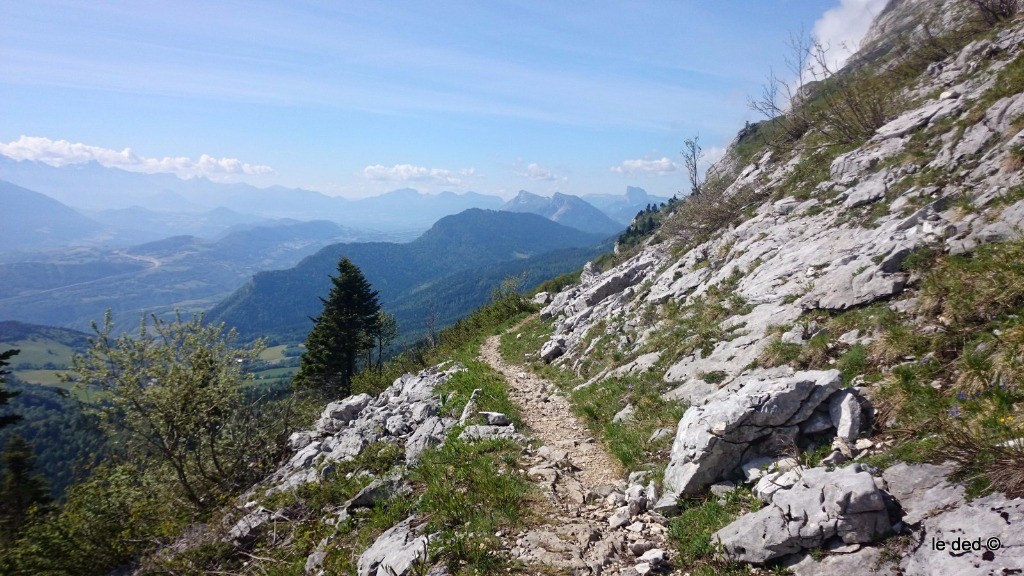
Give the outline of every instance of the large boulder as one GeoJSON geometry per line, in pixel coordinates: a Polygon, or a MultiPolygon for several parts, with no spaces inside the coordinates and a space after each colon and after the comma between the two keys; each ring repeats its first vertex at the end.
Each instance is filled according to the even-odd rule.
{"type": "Polygon", "coordinates": [[[815,409],[839,389],[842,382],[838,370],[800,372],[790,377],[747,381],[738,390],[722,389],[703,406],[691,406],[685,413],[679,424],[664,482],[666,492],[677,496],[696,493],[730,472],[760,449],[760,443],[778,435],[795,437],[801,424],[813,414],[815,409]]]}
{"type": "Polygon", "coordinates": [[[874,541],[889,532],[892,524],[889,514],[886,494],[877,487],[874,477],[858,464],[850,467],[830,471],[825,468],[813,468],[802,471],[796,483],[773,494],[769,503],[759,511],[743,516],[715,533],[714,540],[721,543],[724,554],[734,560],[755,563],[761,563],[807,549],[820,547],[834,537],[846,544],[860,544],[874,541]]]}

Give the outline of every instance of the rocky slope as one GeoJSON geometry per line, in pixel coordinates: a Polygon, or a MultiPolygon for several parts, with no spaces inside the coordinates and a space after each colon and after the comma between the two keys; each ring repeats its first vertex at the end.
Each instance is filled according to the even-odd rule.
{"type": "MultiPolygon", "coordinates": [[[[876,388],[854,376],[850,389],[838,370],[798,371],[786,363],[764,360],[780,350],[848,349],[882,339],[879,330],[828,334],[818,320],[879,303],[909,318],[919,313],[918,274],[906,265],[906,258],[923,253],[969,255],[981,245],[1020,241],[1024,219],[1020,149],[1024,142],[1024,95],[1016,78],[1024,49],[1024,25],[1019,19],[935,62],[901,96],[908,105],[865,141],[830,159],[811,148],[761,150],[749,164],[718,167],[723,173],[734,172],[723,198],[759,191],[746,216],[703,241],[671,234],[670,217],[661,236],[607,271],[588,265],[579,284],[554,295],[545,295],[542,315],[553,327],[538,356],[598,387],[617,376],[642,374],[660,385],[664,400],[689,405],[674,434],[657,511],[671,513],[680,499],[733,489],[733,481],[748,482],[764,505],[715,533],[725,557],[757,565],[782,558],[797,574],[861,572],[913,574],[953,573],[962,574],[1016,573],[1024,568],[1024,500],[993,494],[967,503],[963,485],[947,479],[952,466],[897,464],[884,469],[850,463],[879,450],[871,439],[876,388]],[[905,537],[899,558],[871,544],[894,532],[905,537]],[[938,547],[932,539],[989,543],[968,551],[938,547]],[[816,468],[799,454],[824,448],[825,457],[816,468]],[[824,558],[806,553],[813,548],[834,552],[824,558]],[[712,320],[696,326],[714,304],[712,320]],[[610,348],[618,351],[610,361],[603,352],[610,348]]],[[[898,20],[898,6],[885,13],[887,24],[898,20]]],[[[924,3],[906,2],[905,10],[924,3]]]]}

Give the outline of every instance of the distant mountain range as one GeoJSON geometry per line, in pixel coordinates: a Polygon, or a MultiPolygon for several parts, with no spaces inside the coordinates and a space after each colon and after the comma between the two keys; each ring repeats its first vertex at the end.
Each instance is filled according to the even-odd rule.
{"type": "Polygon", "coordinates": [[[380,295],[383,307],[395,315],[406,337],[422,334],[426,317],[435,312],[439,325],[449,323],[486,301],[489,294],[505,277],[523,275],[527,284],[534,285],[548,278],[577,268],[610,246],[599,247],[602,237],[557,224],[534,214],[471,209],[442,219],[411,243],[356,243],[327,246],[289,270],[259,272],[250,282],[208,312],[208,318],[215,322],[224,322],[248,336],[276,335],[294,340],[302,340],[312,325],[310,318],[319,314],[322,306],[319,298],[326,295],[330,287],[329,275],[336,273],[337,260],[345,256],[357,265],[380,295]]]}
{"type": "Polygon", "coordinates": [[[503,202],[499,197],[470,192],[459,194],[448,192],[437,194],[422,194],[412,189],[402,189],[378,196],[354,200],[329,196],[315,191],[277,186],[260,188],[244,184],[222,184],[199,178],[184,180],[170,174],[141,174],[101,166],[95,162],[61,167],[30,161],[16,161],[0,154],[0,178],[46,195],[64,204],[92,214],[99,220],[116,220],[121,210],[142,208],[151,212],[201,213],[220,208],[253,219],[288,218],[299,220],[327,219],[353,228],[421,233],[442,217],[471,208],[497,209],[503,202]]]}
{"type": "Polygon", "coordinates": [[[637,213],[643,210],[649,205],[659,205],[669,200],[669,198],[649,194],[642,188],[627,186],[625,196],[605,194],[597,194],[585,195],[581,198],[602,211],[618,223],[628,227],[637,213]]]}
{"type": "Polygon", "coordinates": [[[35,249],[66,245],[82,238],[97,237],[105,227],[75,210],[44,195],[0,180],[0,252],[35,249]]]}
{"type": "MultiPolygon", "coordinates": [[[[401,189],[377,196],[353,200],[325,195],[315,191],[277,186],[260,188],[244,184],[222,184],[199,178],[184,180],[169,174],[142,174],[106,167],[93,163],[55,167],[40,162],[15,160],[0,154],[0,179],[46,196],[98,224],[91,237],[72,236],[75,241],[104,242],[108,245],[125,246],[172,235],[188,234],[211,239],[237,224],[253,224],[273,219],[313,220],[324,219],[367,232],[366,237],[382,233],[411,240],[441,218],[471,208],[498,209],[504,205],[510,210],[538,213],[560,223],[592,232],[612,233],[628,225],[633,215],[650,203],[659,203],[667,199],[648,195],[642,189],[629,187],[625,196],[603,195],[574,196],[559,194],[550,199],[528,193],[529,201],[518,198],[506,204],[500,197],[471,192],[457,193],[424,194],[412,189],[401,189]],[[612,227],[609,218],[621,226],[612,227]]],[[[0,244],[0,252],[9,251],[6,244],[0,244]]]]}
{"type": "Polygon", "coordinates": [[[503,205],[501,209],[505,211],[536,214],[563,225],[587,232],[607,235],[617,233],[625,227],[614,221],[601,211],[577,196],[556,193],[551,197],[540,196],[521,189],[516,197],[503,205]]]}

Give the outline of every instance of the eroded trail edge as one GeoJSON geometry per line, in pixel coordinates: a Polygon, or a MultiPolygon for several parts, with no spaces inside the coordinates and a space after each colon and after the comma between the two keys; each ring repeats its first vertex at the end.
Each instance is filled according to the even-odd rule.
{"type": "Polygon", "coordinates": [[[521,367],[507,363],[499,356],[499,336],[491,336],[481,347],[480,357],[508,380],[510,396],[521,408],[523,422],[543,445],[535,451],[528,449],[529,476],[540,485],[551,504],[551,514],[545,515],[544,524],[517,534],[510,553],[523,562],[549,565],[576,575],[665,573],[669,568],[665,544],[666,519],[646,510],[658,499],[654,484],[642,473],[625,478],[625,472],[580,420],[573,414],[568,400],[557,392],[553,384],[521,367]]]}

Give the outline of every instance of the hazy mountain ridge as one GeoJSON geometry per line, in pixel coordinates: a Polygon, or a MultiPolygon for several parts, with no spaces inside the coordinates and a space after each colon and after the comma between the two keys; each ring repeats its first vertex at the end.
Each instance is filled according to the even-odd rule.
{"type": "Polygon", "coordinates": [[[537,272],[550,269],[556,275],[579,267],[603,238],[557,224],[537,215],[472,209],[443,219],[416,240],[407,244],[379,243],[338,244],[326,247],[290,269],[262,272],[255,275],[251,281],[209,311],[210,320],[234,326],[246,335],[287,334],[301,338],[311,325],[309,318],[320,313],[320,297],[326,294],[330,284],[328,275],[335,273],[338,260],[344,255],[356,264],[380,295],[383,306],[397,315],[405,330],[422,330],[422,321],[430,306],[449,320],[467,312],[480,303],[480,285],[484,295],[507,275],[521,274],[535,264],[539,269],[529,278],[540,282],[537,272]],[[462,302],[448,285],[460,287],[473,285],[478,287],[462,302]],[[582,249],[543,257],[565,247],[582,249]]]}
{"type": "Polygon", "coordinates": [[[116,219],[119,210],[138,207],[155,212],[205,212],[223,208],[248,218],[293,218],[299,220],[329,220],[359,229],[382,229],[387,232],[427,230],[438,218],[472,208],[496,208],[502,204],[501,198],[472,192],[425,194],[409,189],[402,189],[381,195],[353,200],[304,189],[279,186],[260,188],[246,184],[223,184],[200,178],[184,180],[169,174],[144,174],[103,167],[93,162],[56,168],[40,162],[19,161],[0,155],[0,177],[43,194],[70,206],[89,211],[106,212],[106,219],[116,219]]]}
{"type": "Polygon", "coordinates": [[[601,210],[610,217],[624,226],[630,224],[637,213],[645,209],[650,205],[658,206],[663,203],[667,202],[669,198],[649,194],[642,188],[627,185],[625,195],[597,194],[589,194],[581,196],[582,199],[601,210]]]}
{"type": "Polygon", "coordinates": [[[0,291],[0,318],[85,329],[91,321],[102,319],[105,310],[111,307],[117,320],[131,326],[145,313],[168,314],[177,309],[187,312],[205,309],[229,294],[259,270],[288,267],[330,243],[358,238],[351,230],[330,222],[316,221],[257,227],[233,232],[214,242],[187,235],[175,236],[117,250],[84,249],[31,255],[36,260],[0,264],[0,275],[6,279],[0,291]]]}
{"type": "Polygon", "coordinates": [[[612,234],[620,231],[624,227],[613,220],[603,212],[579,197],[560,193],[556,193],[550,197],[540,196],[521,189],[516,197],[502,205],[501,210],[513,212],[528,213],[540,215],[560,224],[588,232],[603,234],[612,234]]]}
{"type": "Polygon", "coordinates": [[[99,236],[105,228],[99,223],[47,196],[5,181],[0,181],[0,206],[4,207],[0,213],[0,252],[32,249],[70,244],[99,236]]]}

